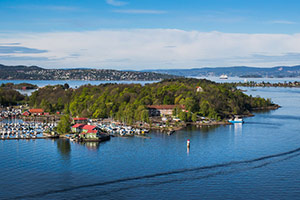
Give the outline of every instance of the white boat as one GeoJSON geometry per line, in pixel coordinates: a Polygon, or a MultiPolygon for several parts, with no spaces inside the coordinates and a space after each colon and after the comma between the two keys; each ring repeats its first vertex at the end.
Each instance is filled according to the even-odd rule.
{"type": "Polygon", "coordinates": [[[223,74],[218,78],[223,79],[228,79],[228,76],[224,74],[223,74]]]}
{"type": "Polygon", "coordinates": [[[243,119],[238,117],[236,117],[233,119],[228,120],[228,122],[233,123],[244,123],[243,119]]]}

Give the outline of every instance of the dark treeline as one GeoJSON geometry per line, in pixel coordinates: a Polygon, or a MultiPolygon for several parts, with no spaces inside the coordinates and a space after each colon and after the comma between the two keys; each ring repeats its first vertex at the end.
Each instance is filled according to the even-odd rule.
{"type": "Polygon", "coordinates": [[[19,89],[17,90],[26,89],[37,89],[38,87],[39,86],[28,83],[22,83],[18,84],[10,83],[2,83],[1,86],[1,88],[12,89],[19,89]]]}
{"type": "Polygon", "coordinates": [[[40,107],[49,112],[61,111],[72,116],[99,118],[104,118],[111,117],[124,122],[131,123],[135,121],[149,121],[147,105],[184,105],[189,112],[182,112],[180,108],[175,114],[185,121],[191,120],[195,114],[219,120],[227,118],[235,114],[249,114],[253,109],[269,107],[273,105],[270,99],[266,99],[248,96],[235,88],[232,84],[224,84],[217,83],[207,80],[181,78],[179,79],[168,79],[157,83],[147,84],[143,86],[139,84],[102,84],[97,86],[87,85],[82,86],[77,89],[70,88],[66,85],[47,86],[39,89],[32,94],[29,99],[29,105],[32,107],[40,107]],[[197,92],[197,87],[201,88],[197,92]]]}
{"type": "Polygon", "coordinates": [[[21,94],[17,91],[13,89],[5,87],[0,86],[0,106],[10,106],[17,105],[19,103],[23,103],[24,99],[25,101],[25,96],[21,94]]]}

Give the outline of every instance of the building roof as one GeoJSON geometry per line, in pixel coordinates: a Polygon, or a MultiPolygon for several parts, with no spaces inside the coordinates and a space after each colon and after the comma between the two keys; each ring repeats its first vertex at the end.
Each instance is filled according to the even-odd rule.
{"type": "Polygon", "coordinates": [[[27,111],[26,110],[23,114],[22,112],[22,115],[27,115],[31,114],[27,111]]]}
{"type": "Polygon", "coordinates": [[[81,121],[89,119],[87,118],[73,118],[73,120],[80,120],[81,121]]]}
{"type": "Polygon", "coordinates": [[[179,107],[183,109],[186,107],[183,105],[148,105],[147,108],[154,109],[162,110],[163,109],[174,109],[175,107],[179,107]]]}
{"type": "Polygon", "coordinates": [[[87,133],[97,133],[97,130],[88,130],[87,133]]]}
{"type": "Polygon", "coordinates": [[[81,124],[76,124],[71,127],[73,128],[81,128],[85,125],[81,124]]]}
{"type": "Polygon", "coordinates": [[[96,128],[96,126],[88,125],[83,125],[85,126],[81,127],[82,129],[89,130],[94,130],[92,129],[96,128]]]}
{"type": "Polygon", "coordinates": [[[29,112],[32,113],[43,113],[45,111],[42,109],[30,109],[29,112]]]}

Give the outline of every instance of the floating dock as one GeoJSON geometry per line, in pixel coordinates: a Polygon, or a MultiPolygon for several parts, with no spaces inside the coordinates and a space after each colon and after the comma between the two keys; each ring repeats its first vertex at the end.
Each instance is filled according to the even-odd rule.
{"type": "Polygon", "coordinates": [[[42,139],[46,139],[50,137],[41,136],[43,137],[35,137],[25,138],[27,137],[23,138],[0,138],[0,140],[29,140],[42,139]]]}

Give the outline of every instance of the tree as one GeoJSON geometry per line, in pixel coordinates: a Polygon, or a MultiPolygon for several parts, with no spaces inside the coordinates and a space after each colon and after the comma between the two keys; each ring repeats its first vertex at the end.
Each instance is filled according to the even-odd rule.
{"type": "Polygon", "coordinates": [[[142,121],[145,122],[149,123],[149,111],[145,109],[145,110],[142,111],[142,121]]]}
{"type": "Polygon", "coordinates": [[[69,89],[69,84],[65,83],[63,87],[65,89],[69,89]]]}
{"type": "Polygon", "coordinates": [[[186,122],[187,120],[187,116],[186,112],[180,112],[179,115],[180,120],[186,122]]]}
{"type": "Polygon", "coordinates": [[[66,115],[62,116],[58,124],[57,129],[58,133],[61,134],[69,133],[71,131],[71,127],[70,129],[71,125],[69,115],[66,115]]]}
{"type": "Polygon", "coordinates": [[[197,120],[197,115],[198,114],[194,113],[193,112],[191,120],[194,122],[198,121],[197,120]]]}

